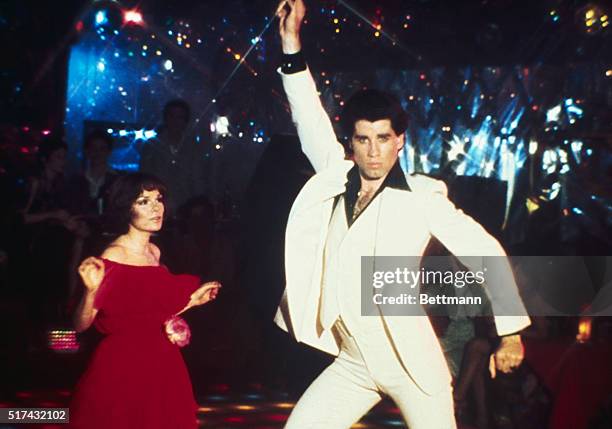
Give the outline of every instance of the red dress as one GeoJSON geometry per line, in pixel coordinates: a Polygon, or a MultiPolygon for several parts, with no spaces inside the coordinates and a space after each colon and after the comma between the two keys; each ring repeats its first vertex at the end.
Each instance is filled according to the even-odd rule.
{"type": "Polygon", "coordinates": [[[104,259],[105,277],[96,295],[94,306],[99,310],[94,322],[95,327],[105,335],[95,351],[86,371],[77,385],[70,408],[70,428],[78,429],[193,429],[198,427],[196,417],[197,406],[194,399],[190,379],[179,348],[169,341],[163,329],[163,322],[183,308],[188,303],[191,293],[199,287],[199,278],[189,275],[174,275],[162,266],[137,266],[122,264],[104,259]]]}

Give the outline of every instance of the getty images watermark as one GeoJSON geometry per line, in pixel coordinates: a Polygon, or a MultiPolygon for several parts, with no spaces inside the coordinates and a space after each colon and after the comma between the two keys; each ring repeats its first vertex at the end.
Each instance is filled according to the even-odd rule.
{"type": "MultiPolygon", "coordinates": [[[[458,288],[477,285],[482,287],[485,283],[485,276],[486,268],[476,272],[460,270],[455,271],[451,270],[440,271],[422,268],[416,271],[405,268],[395,268],[395,271],[374,271],[372,277],[372,286],[376,289],[381,289],[387,285],[404,285],[412,290],[420,286],[448,286],[458,288]]],[[[482,304],[482,296],[448,296],[444,293],[438,293],[431,295],[427,293],[418,293],[418,304],[482,304]]],[[[373,303],[378,304],[417,304],[417,297],[403,292],[400,296],[386,296],[381,292],[373,294],[373,303]]]]}
{"type": "Polygon", "coordinates": [[[425,314],[446,316],[463,315],[470,317],[481,315],[514,316],[543,316],[612,315],[612,256],[575,256],[483,257],[477,256],[461,257],[447,256],[417,257],[379,257],[361,257],[361,314],[366,315],[421,315],[425,314]]]}

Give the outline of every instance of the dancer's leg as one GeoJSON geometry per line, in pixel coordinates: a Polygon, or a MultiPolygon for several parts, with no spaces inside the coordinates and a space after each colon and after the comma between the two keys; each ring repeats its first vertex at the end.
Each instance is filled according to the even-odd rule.
{"type": "Polygon", "coordinates": [[[406,374],[404,382],[397,385],[390,389],[385,389],[391,398],[395,401],[410,429],[456,429],[451,387],[433,395],[428,395],[422,392],[410,378],[406,374]]]}
{"type": "Polygon", "coordinates": [[[366,369],[364,364],[341,353],[331,365],[322,372],[301,397],[292,412],[284,429],[348,429],[382,398],[366,369]]]}

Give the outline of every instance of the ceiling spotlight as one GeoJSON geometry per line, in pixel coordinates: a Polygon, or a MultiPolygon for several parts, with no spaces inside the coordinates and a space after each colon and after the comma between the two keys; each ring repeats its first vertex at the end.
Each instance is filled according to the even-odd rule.
{"type": "Polygon", "coordinates": [[[141,13],[142,12],[140,12],[136,10],[127,10],[125,11],[124,12],[124,23],[129,24],[143,25],[144,23],[143,17],[141,13]]]}
{"type": "Polygon", "coordinates": [[[609,25],[609,18],[605,10],[603,10],[600,6],[590,3],[577,10],[575,17],[577,24],[581,26],[584,31],[588,34],[594,34],[598,33],[609,25]]]}
{"type": "Polygon", "coordinates": [[[210,124],[210,128],[212,132],[213,132],[218,136],[224,137],[230,135],[229,126],[229,121],[227,116],[218,116],[215,121],[210,124]]]}

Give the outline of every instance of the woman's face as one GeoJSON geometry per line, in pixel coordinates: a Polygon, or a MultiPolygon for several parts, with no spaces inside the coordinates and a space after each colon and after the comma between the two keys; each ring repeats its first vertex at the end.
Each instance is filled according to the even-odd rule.
{"type": "Polygon", "coordinates": [[[130,224],[133,227],[138,230],[148,232],[156,232],[160,230],[163,224],[164,208],[163,195],[157,190],[152,190],[150,191],[144,190],[132,205],[132,218],[130,224]]]}

